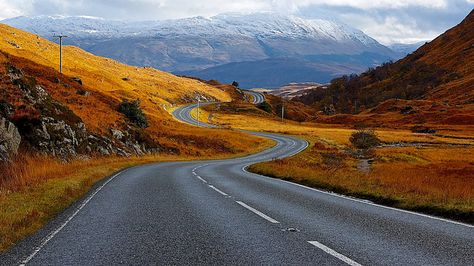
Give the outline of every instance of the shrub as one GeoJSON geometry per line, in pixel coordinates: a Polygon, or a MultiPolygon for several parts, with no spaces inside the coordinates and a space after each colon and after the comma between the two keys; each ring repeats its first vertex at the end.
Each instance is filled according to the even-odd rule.
{"type": "Polygon", "coordinates": [[[379,145],[381,143],[379,138],[377,136],[373,130],[363,129],[359,130],[358,130],[351,135],[350,139],[349,139],[353,146],[359,149],[369,149],[379,145]]]}
{"type": "Polygon", "coordinates": [[[133,101],[124,100],[119,106],[119,112],[123,113],[124,115],[134,123],[141,128],[145,128],[148,127],[148,123],[146,118],[141,108],[140,107],[140,102],[139,100],[133,101]]]}
{"type": "Polygon", "coordinates": [[[261,109],[266,112],[270,113],[272,112],[272,108],[270,104],[265,101],[263,102],[257,105],[259,106],[256,106],[260,109],[261,109]]]}

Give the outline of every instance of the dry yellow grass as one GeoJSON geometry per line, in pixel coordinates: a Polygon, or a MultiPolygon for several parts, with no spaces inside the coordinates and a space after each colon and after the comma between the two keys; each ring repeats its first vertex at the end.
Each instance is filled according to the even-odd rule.
{"type": "MultiPolygon", "coordinates": [[[[180,102],[182,96],[193,96],[197,92],[209,95],[221,101],[231,101],[229,95],[223,91],[193,79],[182,78],[151,68],[142,68],[125,65],[113,60],[94,55],[72,46],[63,46],[63,73],[69,76],[81,77],[86,84],[95,89],[118,97],[137,98],[148,97],[159,104],[180,102]],[[129,81],[121,80],[126,77],[129,81]]],[[[29,33],[5,25],[0,23],[0,50],[16,56],[23,57],[40,64],[58,69],[59,61],[59,46],[56,44],[29,33]],[[17,44],[19,48],[11,44],[17,44]]]]}
{"type": "MultiPolygon", "coordinates": [[[[355,129],[340,127],[333,125],[309,123],[300,123],[287,120],[281,123],[281,120],[265,117],[248,115],[223,113],[215,113],[213,121],[221,125],[240,129],[271,132],[307,136],[317,136],[322,140],[335,145],[348,145],[350,136],[355,129]]],[[[461,138],[448,138],[440,136],[425,134],[417,134],[407,130],[401,130],[382,128],[375,130],[383,142],[399,142],[422,143],[464,144],[474,144],[474,140],[473,136],[466,135],[464,131],[459,130],[455,131],[449,131],[450,134],[461,138]]],[[[201,119],[207,119],[207,113],[202,112],[201,119]]]]}
{"type": "Polygon", "coordinates": [[[358,197],[368,198],[377,202],[407,209],[427,212],[469,222],[474,222],[474,149],[462,147],[441,147],[419,148],[410,147],[398,148],[381,148],[376,150],[376,156],[372,168],[368,173],[358,170],[358,160],[352,157],[341,150],[320,142],[317,137],[307,137],[312,144],[311,148],[300,154],[291,158],[263,163],[251,166],[250,170],[262,174],[289,180],[358,197]],[[325,162],[321,155],[328,152],[335,153],[337,157],[341,158],[341,163],[325,162]]]}
{"type": "Polygon", "coordinates": [[[214,120],[223,125],[242,129],[290,134],[307,139],[311,144],[310,148],[295,157],[253,165],[250,169],[261,174],[272,176],[360,197],[368,198],[382,203],[404,208],[437,214],[474,223],[474,140],[471,127],[442,129],[440,136],[425,134],[417,134],[410,131],[384,128],[375,130],[382,141],[390,143],[403,143],[416,146],[376,148],[375,153],[375,161],[371,170],[367,173],[358,169],[359,161],[350,155],[346,150],[350,148],[349,138],[355,129],[347,128],[338,128],[333,125],[306,123],[299,123],[246,114],[234,114],[226,112],[214,115],[214,120]],[[324,154],[329,154],[329,159],[323,159],[324,154]],[[443,137],[443,135],[454,136],[455,138],[443,137]]]}

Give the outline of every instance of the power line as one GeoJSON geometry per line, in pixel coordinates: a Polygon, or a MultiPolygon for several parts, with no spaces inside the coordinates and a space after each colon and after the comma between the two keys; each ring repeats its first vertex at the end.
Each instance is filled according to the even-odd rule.
{"type": "Polygon", "coordinates": [[[60,55],[59,70],[61,74],[62,72],[62,40],[63,38],[67,38],[69,36],[63,35],[55,35],[53,37],[55,38],[59,38],[60,50],[60,55]]]}

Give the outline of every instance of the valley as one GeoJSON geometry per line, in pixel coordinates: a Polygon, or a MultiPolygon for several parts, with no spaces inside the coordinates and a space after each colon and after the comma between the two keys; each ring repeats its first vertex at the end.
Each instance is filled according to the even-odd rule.
{"type": "Polygon", "coordinates": [[[474,185],[474,10],[462,22],[428,42],[384,46],[363,32],[345,24],[327,19],[307,19],[273,12],[235,13],[165,20],[128,22],[84,16],[24,16],[2,20],[0,26],[0,265],[153,264],[253,264],[446,265],[466,265],[473,260],[474,185]],[[60,48],[50,36],[52,32],[66,34],[68,43],[61,48],[62,71],[59,72],[60,48]]]}

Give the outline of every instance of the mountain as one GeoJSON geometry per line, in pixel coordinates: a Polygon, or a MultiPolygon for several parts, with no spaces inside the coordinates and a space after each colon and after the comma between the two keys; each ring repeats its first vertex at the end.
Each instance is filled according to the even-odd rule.
{"type": "MultiPolygon", "coordinates": [[[[424,45],[404,58],[394,63],[386,63],[381,66],[358,75],[346,76],[333,80],[327,89],[315,90],[297,99],[300,101],[312,105],[322,110],[332,110],[341,113],[370,115],[375,114],[390,113],[392,117],[398,117],[407,123],[465,124],[470,125],[474,124],[474,30],[474,9],[460,24],[447,31],[429,43],[424,45]]],[[[385,120],[378,117],[379,124],[385,120]]]]}
{"type": "MultiPolygon", "coordinates": [[[[279,58],[289,58],[305,61],[315,61],[314,57],[325,56],[331,61],[335,61],[345,56],[354,56],[359,58],[346,67],[348,72],[342,72],[348,74],[378,65],[397,56],[394,52],[358,30],[343,24],[321,19],[304,19],[292,16],[285,16],[273,13],[255,13],[251,14],[224,14],[208,18],[200,17],[172,20],[137,22],[112,21],[89,17],[70,17],[58,16],[20,17],[5,20],[1,22],[35,33],[49,39],[57,32],[70,36],[65,40],[65,44],[74,44],[92,53],[118,60],[131,65],[156,67],[168,71],[187,74],[230,63],[256,61],[279,58]]],[[[277,77],[283,73],[276,72],[271,75],[277,77]]],[[[312,71],[314,66],[310,66],[306,71],[312,71]]],[[[338,75],[340,70],[331,74],[338,75]]],[[[325,72],[325,68],[318,71],[325,72]]],[[[248,81],[242,78],[243,83],[248,81]]],[[[282,84],[270,84],[276,86],[282,84]]],[[[291,80],[296,82],[302,80],[291,80]]]]}
{"type": "Polygon", "coordinates": [[[208,68],[201,70],[175,72],[175,74],[189,76],[196,76],[205,79],[216,79],[226,83],[230,83],[237,80],[242,88],[275,88],[285,84],[297,82],[311,82],[316,80],[322,83],[328,83],[333,79],[345,74],[360,73],[367,69],[367,66],[376,66],[388,59],[383,56],[364,52],[359,55],[315,55],[304,58],[272,58],[254,61],[235,62],[208,68]]]}
{"type": "Polygon", "coordinates": [[[397,54],[398,54],[399,58],[402,58],[416,50],[427,42],[428,41],[423,41],[419,42],[407,44],[405,43],[396,43],[388,45],[389,48],[397,54]]]}

